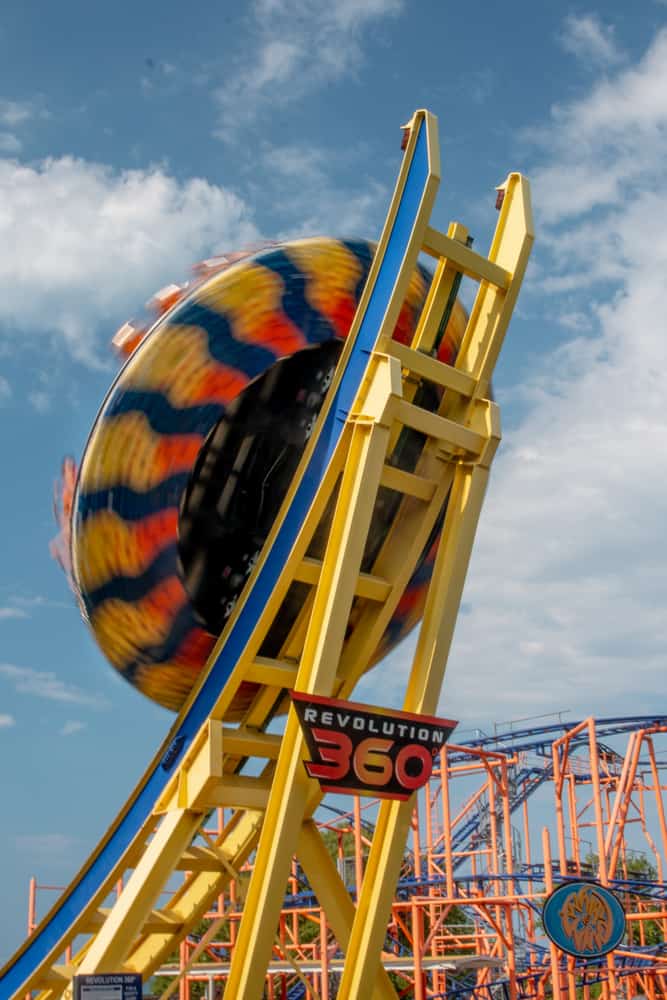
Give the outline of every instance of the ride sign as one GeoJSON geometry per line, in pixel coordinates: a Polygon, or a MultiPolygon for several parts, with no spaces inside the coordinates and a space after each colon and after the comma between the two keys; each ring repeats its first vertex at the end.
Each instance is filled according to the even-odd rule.
{"type": "Polygon", "coordinates": [[[304,762],[308,775],[318,780],[323,791],[352,793],[406,801],[413,792],[427,783],[432,773],[434,759],[445,744],[457,723],[453,721],[399,711],[390,711],[370,706],[291,691],[291,697],[303,731],[311,759],[304,762]]]}
{"type": "Polygon", "coordinates": [[[545,900],[542,911],[542,921],[546,933],[556,946],[566,953],[575,957],[593,959],[600,958],[617,948],[621,943],[626,931],[626,921],[624,909],[620,901],[612,891],[596,882],[585,880],[576,880],[556,887],[545,900]]]}
{"type": "Polygon", "coordinates": [[[82,974],[73,976],[73,1000],[142,1000],[142,976],[138,973],[99,973],[97,974],[82,974]]]}

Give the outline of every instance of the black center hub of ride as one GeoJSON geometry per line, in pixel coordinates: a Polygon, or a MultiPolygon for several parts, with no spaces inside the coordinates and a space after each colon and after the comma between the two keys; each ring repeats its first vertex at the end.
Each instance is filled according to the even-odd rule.
{"type": "Polygon", "coordinates": [[[333,341],[281,361],[247,387],[234,402],[210,434],[198,458],[182,502],[179,523],[179,551],[185,586],[205,629],[219,635],[254,566],[281,505],[315,423],[331,381],[342,346],[341,341],[333,341]]]}

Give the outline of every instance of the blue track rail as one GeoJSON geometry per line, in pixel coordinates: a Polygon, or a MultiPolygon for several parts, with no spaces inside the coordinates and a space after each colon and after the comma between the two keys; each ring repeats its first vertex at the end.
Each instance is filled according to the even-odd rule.
{"type": "Polygon", "coordinates": [[[418,133],[385,250],[355,338],[341,360],[331,403],[321,417],[317,439],[292,500],[235,623],[191,703],[179,717],[149,770],[95,853],[25,944],[0,972],[0,1000],[7,1000],[22,993],[42,966],[55,960],[80,914],[94,901],[129,847],[150,820],[155,804],[211,711],[248,642],[257,621],[273,591],[338,444],[364,374],[410,243],[416,219],[431,177],[425,120],[419,115],[414,126],[418,133]]]}
{"type": "MultiPolygon", "coordinates": [[[[515,730],[465,741],[465,746],[513,755],[517,753],[531,752],[539,756],[551,757],[551,748],[553,740],[579,725],[580,720],[515,730]]],[[[526,765],[513,777],[517,789],[510,801],[510,814],[514,813],[534,792],[553,776],[553,765],[549,763],[543,766],[526,765]]],[[[598,737],[611,737],[631,732],[638,728],[650,728],[656,725],[667,725],[667,715],[613,717],[596,721],[596,730],[598,737]]],[[[475,814],[465,821],[454,834],[452,844],[453,852],[463,852],[470,849],[479,840],[483,833],[484,818],[475,814]]],[[[584,731],[573,738],[572,748],[587,744],[588,732],[584,731]]],[[[454,762],[461,762],[468,759],[466,753],[454,753],[449,759],[454,762]]],[[[460,868],[467,860],[462,855],[454,860],[454,868],[460,868]]]]}
{"type": "MultiPolygon", "coordinates": [[[[537,753],[550,753],[553,740],[580,725],[582,720],[576,720],[541,726],[528,727],[520,730],[507,730],[506,732],[465,740],[465,747],[492,750],[498,752],[514,753],[531,750],[537,753]]],[[[612,717],[596,720],[596,732],[599,737],[606,737],[628,733],[639,728],[650,728],[655,725],[667,725],[667,716],[658,714],[640,716],[612,717]]],[[[584,743],[588,738],[586,733],[575,738],[576,743],[584,743]]],[[[461,757],[454,756],[452,759],[457,761],[467,759],[464,753],[461,757]]]]}

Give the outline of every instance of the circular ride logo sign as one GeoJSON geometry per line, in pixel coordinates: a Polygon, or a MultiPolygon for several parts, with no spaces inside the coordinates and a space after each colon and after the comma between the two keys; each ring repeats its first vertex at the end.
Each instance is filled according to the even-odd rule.
{"type": "Polygon", "coordinates": [[[597,883],[577,881],[560,885],[547,898],[543,906],[542,918],[545,931],[553,943],[564,952],[577,958],[599,958],[614,950],[621,942],[625,933],[626,923],[623,907],[614,893],[597,883]]]}

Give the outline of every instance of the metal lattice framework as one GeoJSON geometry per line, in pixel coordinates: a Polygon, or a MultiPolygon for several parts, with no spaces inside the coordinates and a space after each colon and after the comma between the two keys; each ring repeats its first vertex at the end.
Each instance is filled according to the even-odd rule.
{"type": "MultiPolygon", "coordinates": [[[[664,802],[667,785],[667,717],[629,717],[520,729],[446,748],[428,786],[413,805],[410,835],[385,932],[382,960],[402,995],[423,1000],[435,997],[523,998],[576,997],[667,996],[667,883],[664,878],[667,843],[664,802]],[[555,883],[583,877],[597,879],[620,895],[629,925],[623,945],[605,959],[588,962],[569,958],[550,945],[540,928],[541,903],[555,883]]],[[[344,954],[298,859],[294,856],[265,982],[265,995],[273,1000],[304,997],[332,1000],[338,995],[344,954]]],[[[241,878],[228,884],[194,934],[189,934],[155,981],[166,998],[178,991],[179,1000],[192,1000],[203,993],[213,1000],[227,984],[253,865],[247,862],[241,878]]],[[[328,808],[316,824],[353,899],[363,886],[378,804],[353,798],[348,813],[339,807],[328,808]]],[[[202,832],[202,850],[224,830],[226,819],[223,809],[216,812],[217,827],[202,832]]],[[[38,887],[31,883],[30,922],[34,924],[38,887]]]]}

